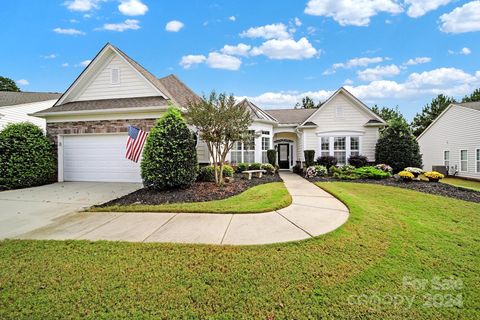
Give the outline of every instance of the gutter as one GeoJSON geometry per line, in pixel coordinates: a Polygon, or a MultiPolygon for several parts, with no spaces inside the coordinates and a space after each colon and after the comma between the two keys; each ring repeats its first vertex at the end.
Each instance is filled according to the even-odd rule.
{"type": "Polygon", "coordinates": [[[91,115],[89,114],[95,115],[102,114],[129,113],[133,113],[153,111],[166,111],[169,107],[168,105],[166,106],[144,107],[120,108],[105,109],[93,110],[66,111],[50,112],[40,112],[28,114],[29,116],[42,117],[58,116],[73,115],[91,115]]]}

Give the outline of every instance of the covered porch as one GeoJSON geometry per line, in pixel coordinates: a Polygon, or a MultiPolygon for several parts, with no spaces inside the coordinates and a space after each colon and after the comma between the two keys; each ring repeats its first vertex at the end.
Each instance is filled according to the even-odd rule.
{"type": "Polygon", "coordinates": [[[301,161],[301,156],[298,151],[300,146],[299,146],[297,133],[292,130],[279,129],[274,130],[273,139],[273,146],[277,153],[277,163],[281,171],[282,170],[290,170],[296,165],[297,161],[301,161]]]}

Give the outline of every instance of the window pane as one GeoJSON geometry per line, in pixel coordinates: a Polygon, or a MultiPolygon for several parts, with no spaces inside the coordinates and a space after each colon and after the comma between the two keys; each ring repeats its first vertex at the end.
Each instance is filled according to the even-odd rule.
{"type": "Polygon", "coordinates": [[[346,150],[346,138],[344,137],[335,137],[334,140],[334,150],[346,150]]]}
{"type": "Polygon", "coordinates": [[[448,161],[450,157],[450,151],[444,151],[444,160],[448,161]]]}
{"type": "Polygon", "coordinates": [[[268,163],[268,160],[267,153],[268,152],[264,151],[262,153],[262,163],[268,163]]]}
{"type": "MultiPolygon", "coordinates": [[[[359,149],[359,137],[352,137],[350,138],[351,150],[354,151],[358,151],[359,149]]],[[[352,153],[353,155],[353,152],[352,153]]]]}
{"type": "Polygon", "coordinates": [[[262,137],[262,150],[264,150],[264,151],[269,149],[270,145],[270,138],[268,137],[262,137]]]}
{"type": "Polygon", "coordinates": [[[359,151],[351,151],[351,156],[358,156],[359,155],[359,151]]]}
{"type": "Polygon", "coordinates": [[[244,162],[248,163],[252,163],[255,162],[255,152],[253,151],[244,151],[244,162]]]}
{"type": "Polygon", "coordinates": [[[262,131],[262,135],[270,135],[270,131],[262,131]]]}
{"type": "Polygon", "coordinates": [[[468,154],[467,150],[461,150],[461,159],[462,161],[466,161],[468,158],[468,154]]]}
{"type": "Polygon", "coordinates": [[[337,163],[341,165],[345,164],[346,162],[346,152],[344,151],[335,151],[334,153],[334,157],[337,159],[337,163]]]}
{"type": "Polygon", "coordinates": [[[288,145],[280,145],[279,148],[280,148],[279,153],[279,161],[287,161],[288,159],[288,145]]]}
{"type": "Polygon", "coordinates": [[[477,149],[476,152],[476,160],[479,161],[480,161],[480,149],[477,149]]]}
{"type": "Polygon", "coordinates": [[[321,149],[322,151],[326,151],[328,153],[325,155],[328,155],[329,145],[329,137],[322,137],[321,140],[321,149]]]}
{"type": "Polygon", "coordinates": [[[242,162],[241,155],[241,151],[231,151],[231,162],[234,164],[240,163],[242,162]]]}

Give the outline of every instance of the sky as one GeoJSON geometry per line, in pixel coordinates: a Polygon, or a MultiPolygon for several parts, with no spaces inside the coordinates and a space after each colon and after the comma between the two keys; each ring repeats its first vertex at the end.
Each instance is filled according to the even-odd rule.
{"type": "Polygon", "coordinates": [[[158,77],[174,73],[198,94],[207,94],[212,90],[249,98],[262,108],[291,108],[307,94],[316,101],[324,101],[342,85],[368,105],[398,107],[409,120],[437,94],[442,93],[460,98],[480,87],[480,1],[442,0],[251,0],[234,1],[180,0],[175,1],[157,0],[18,0],[2,2],[0,9],[1,28],[0,75],[14,79],[23,91],[64,92],[107,41],[114,44],[158,77]]]}

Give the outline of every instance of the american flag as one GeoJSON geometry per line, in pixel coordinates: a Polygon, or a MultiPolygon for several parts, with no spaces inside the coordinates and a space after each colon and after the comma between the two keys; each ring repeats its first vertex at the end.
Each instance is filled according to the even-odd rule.
{"type": "Polygon", "coordinates": [[[128,138],[126,148],[126,158],[135,162],[138,162],[141,153],[148,133],[145,132],[136,127],[132,126],[128,126],[128,138]]]}

